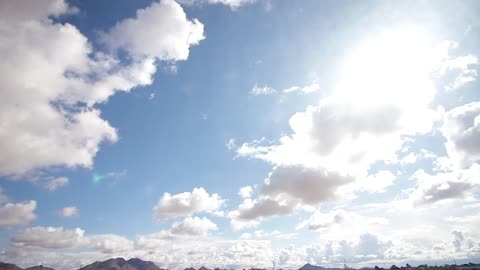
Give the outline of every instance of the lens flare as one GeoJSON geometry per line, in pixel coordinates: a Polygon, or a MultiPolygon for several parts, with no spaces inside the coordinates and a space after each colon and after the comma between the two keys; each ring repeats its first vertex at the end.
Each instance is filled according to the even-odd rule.
{"type": "Polygon", "coordinates": [[[92,177],[92,179],[93,183],[97,184],[99,183],[103,180],[104,176],[100,174],[96,173],[94,173],[92,177]]]}

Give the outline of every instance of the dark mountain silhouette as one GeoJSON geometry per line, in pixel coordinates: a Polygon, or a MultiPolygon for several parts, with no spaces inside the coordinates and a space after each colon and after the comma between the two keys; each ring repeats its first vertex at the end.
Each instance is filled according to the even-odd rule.
{"type": "Polygon", "coordinates": [[[0,270],[23,270],[23,269],[19,267],[14,264],[0,262],[0,270]]]}
{"type": "Polygon", "coordinates": [[[297,270],[322,270],[326,269],[324,267],[313,265],[308,263],[306,264],[297,270]]]}
{"type": "Polygon", "coordinates": [[[53,268],[42,266],[44,265],[37,265],[39,266],[34,266],[23,269],[25,270],[54,270],[53,268]]]}
{"type": "Polygon", "coordinates": [[[113,258],[115,259],[110,259],[103,262],[98,261],[79,269],[82,270],[163,270],[152,262],[148,261],[144,261],[136,258],[134,258],[127,260],[123,258],[113,258]]]}

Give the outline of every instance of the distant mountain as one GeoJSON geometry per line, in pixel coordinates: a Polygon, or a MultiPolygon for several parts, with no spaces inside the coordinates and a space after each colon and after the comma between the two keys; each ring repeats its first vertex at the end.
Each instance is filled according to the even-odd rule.
{"type": "Polygon", "coordinates": [[[19,267],[14,264],[0,262],[0,270],[23,270],[23,269],[19,267]]]}
{"type": "Polygon", "coordinates": [[[297,270],[322,270],[326,269],[324,267],[313,265],[308,263],[306,264],[297,270]]]}
{"type": "MultiPolygon", "coordinates": [[[[113,258],[115,259],[110,259],[103,262],[98,261],[79,269],[80,270],[163,270],[152,262],[148,261],[144,261],[136,258],[131,258],[133,259],[126,260],[122,258],[113,258]]],[[[37,270],[42,270],[41,268],[37,270]]]]}
{"type": "Polygon", "coordinates": [[[36,266],[30,267],[23,269],[26,270],[54,270],[53,268],[42,266],[44,265],[40,265],[36,266]]]}
{"type": "MultiPolygon", "coordinates": [[[[320,266],[318,266],[307,263],[308,264],[306,264],[297,270],[345,270],[342,268],[327,268],[320,266]]],[[[352,270],[354,270],[353,268],[352,270]]]]}

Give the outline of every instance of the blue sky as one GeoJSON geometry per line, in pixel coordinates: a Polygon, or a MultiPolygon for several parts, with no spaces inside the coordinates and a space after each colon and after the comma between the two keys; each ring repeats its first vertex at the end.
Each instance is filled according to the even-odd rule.
{"type": "Polygon", "coordinates": [[[8,0],[0,4],[0,77],[0,260],[29,266],[42,263],[63,270],[110,257],[138,257],[172,269],[204,266],[233,268],[270,267],[272,259],[282,268],[297,268],[308,262],[325,266],[342,266],[344,261],[355,267],[412,263],[450,263],[452,256],[461,262],[478,261],[480,256],[480,196],[480,103],[478,90],[480,11],[477,1],[424,1],[420,2],[350,1],[216,0],[117,1],[113,7],[108,1],[8,0]]]}

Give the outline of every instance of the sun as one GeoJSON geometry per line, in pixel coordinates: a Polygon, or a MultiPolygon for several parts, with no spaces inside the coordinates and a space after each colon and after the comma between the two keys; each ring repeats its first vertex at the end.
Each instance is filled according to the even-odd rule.
{"type": "Polygon", "coordinates": [[[435,89],[431,74],[446,55],[444,51],[432,45],[432,37],[430,33],[422,28],[411,25],[394,28],[385,29],[369,35],[363,40],[354,45],[352,49],[347,51],[341,65],[339,76],[335,89],[336,95],[356,103],[368,105],[381,104],[389,104],[399,106],[423,106],[431,102],[435,94],[435,89]]]}

